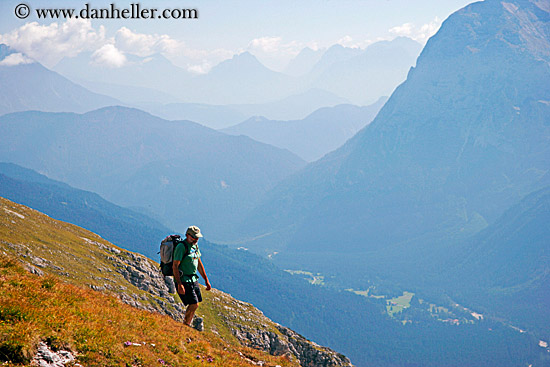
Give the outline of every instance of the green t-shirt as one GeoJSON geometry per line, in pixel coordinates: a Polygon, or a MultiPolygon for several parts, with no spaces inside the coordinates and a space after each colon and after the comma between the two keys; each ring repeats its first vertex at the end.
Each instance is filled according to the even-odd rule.
{"type": "Polygon", "coordinates": [[[180,274],[180,278],[182,282],[194,282],[198,280],[198,275],[196,274],[198,266],[198,262],[201,255],[200,251],[197,244],[191,245],[185,240],[181,243],[179,243],[174,251],[173,259],[176,261],[181,261],[179,265],[180,274]],[[186,251],[186,246],[190,249],[187,256],[183,257],[186,251]]]}

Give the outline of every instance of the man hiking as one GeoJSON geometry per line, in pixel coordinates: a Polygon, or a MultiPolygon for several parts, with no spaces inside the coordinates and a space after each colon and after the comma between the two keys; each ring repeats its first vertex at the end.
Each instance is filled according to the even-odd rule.
{"type": "Polygon", "coordinates": [[[173,272],[178,294],[183,303],[187,308],[185,313],[184,322],[186,325],[190,326],[196,311],[202,298],[198,281],[197,270],[205,281],[207,291],[211,290],[211,286],[200,258],[201,254],[198,247],[198,240],[202,235],[199,228],[195,226],[190,226],[186,232],[186,239],[175,248],[173,258],[173,272]]]}

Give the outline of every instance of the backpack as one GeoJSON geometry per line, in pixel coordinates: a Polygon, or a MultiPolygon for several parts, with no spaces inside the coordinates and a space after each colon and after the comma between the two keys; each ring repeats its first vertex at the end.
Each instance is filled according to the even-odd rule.
{"type": "MultiPolygon", "coordinates": [[[[173,276],[173,256],[175,249],[179,244],[183,243],[183,241],[179,235],[170,235],[161,241],[160,250],[159,254],[161,258],[160,265],[160,270],[164,276],[173,276]]],[[[186,251],[183,257],[187,256],[189,253],[189,249],[186,245],[186,251]]]]}

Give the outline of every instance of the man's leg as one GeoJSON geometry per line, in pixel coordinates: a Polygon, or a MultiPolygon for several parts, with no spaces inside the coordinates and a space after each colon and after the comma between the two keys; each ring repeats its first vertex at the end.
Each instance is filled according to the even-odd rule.
{"type": "Polygon", "coordinates": [[[184,322],[186,325],[190,326],[194,316],[195,312],[197,309],[199,305],[198,303],[196,304],[190,304],[187,308],[185,313],[184,322]]]}

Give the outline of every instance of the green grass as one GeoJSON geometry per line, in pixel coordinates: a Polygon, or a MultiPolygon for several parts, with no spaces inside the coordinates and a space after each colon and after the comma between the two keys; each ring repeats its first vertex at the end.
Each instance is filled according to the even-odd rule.
{"type": "Polygon", "coordinates": [[[397,313],[399,313],[410,306],[410,303],[415,293],[408,292],[404,292],[402,296],[388,300],[386,308],[388,314],[393,317],[397,313]]]}

